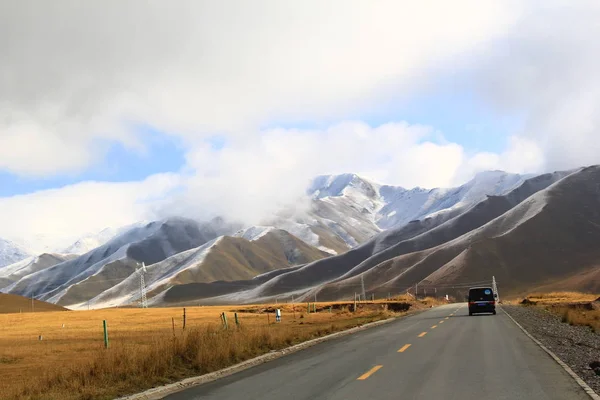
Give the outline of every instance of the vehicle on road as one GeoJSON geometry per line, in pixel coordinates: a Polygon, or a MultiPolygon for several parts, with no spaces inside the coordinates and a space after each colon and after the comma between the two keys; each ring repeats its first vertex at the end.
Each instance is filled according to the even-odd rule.
{"type": "Polygon", "coordinates": [[[478,287],[469,289],[468,300],[469,315],[471,316],[478,313],[489,313],[496,314],[496,296],[492,288],[488,287],[478,287]]]}

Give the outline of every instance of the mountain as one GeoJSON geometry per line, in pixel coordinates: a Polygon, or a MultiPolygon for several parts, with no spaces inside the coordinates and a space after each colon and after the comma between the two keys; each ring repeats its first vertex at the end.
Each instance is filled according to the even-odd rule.
{"type": "Polygon", "coordinates": [[[307,212],[295,213],[294,209],[281,211],[277,218],[267,221],[266,225],[271,225],[288,231],[310,244],[334,255],[342,253],[365,242],[385,230],[403,226],[414,220],[430,217],[437,213],[455,215],[457,211],[464,210],[485,199],[487,195],[501,195],[507,193],[524,182],[524,176],[498,171],[491,171],[478,174],[472,180],[457,188],[428,190],[419,188],[408,190],[401,187],[379,184],[354,174],[326,175],[315,178],[306,192],[312,199],[307,212]]]}
{"type": "MultiPolygon", "coordinates": [[[[521,209],[538,197],[543,197],[550,189],[569,185],[571,177],[585,173],[569,171],[543,175],[526,180],[517,188],[504,196],[492,196],[465,210],[457,207],[382,233],[363,244],[343,254],[311,263],[301,267],[277,271],[267,276],[251,280],[232,282],[228,284],[216,283],[212,285],[194,284],[174,286],[154,298],[155,304],[169,304],[201,300],[202,304],[269,301],[276,297],[290,297],[292,293],[300,300],[316,296],[323,300],[353,299],[355,291],[360,293],[363,280],[368,293],[375,293],[379,296],[406,291],[438,270],[443,271],[452,270],[450,262],[475,241],[484,239],[480,231],[490,236],[505,235],[514,224],[505,224],[506,229],[498,231],[486,227],[503,216],[522,215],[521,209]]],[[[489,281],[494,273],[498,277],[505,277],[498,271],[480,267],[480,273],[453,276],[453,281],[446,282],[447,276],[431,282],[441,287],[454,283],[489,281]]],[[[579,179],[576,186],[594,186],[593,174],[579,179]]],[[[578,212],[577,207],[564,208],[565,214],[578,212]]],[[[560,226],[544,228],[548,231],[564,229],[560,226]]],[[[538,271],[537,279],[543,279],[546,271],[538,271]]],[[[550,280],[558,277],[554,273],[549,275],[550,280]]],[[[600,175],[598,168],[591,170],[600,175]]],[[[565,195],[571,195],[569,191],[563,191],[565,195]]],[[[510,278],[506,283],[510,288],[510,278]]],[[[543,252],[543,246],[537,250],[543,252]]]]}
{"type": "MultiPolygon", "coordinates": [[[[300,264],[305,264],[328,256],[328,254],[309,245],[285,231],[267,227],[252,227],[235,233],[233,236],[221,236],[201,246],[174,255],[160,262],[148,266],[145,275],[145,281],[150,298],[154,293],[159,293],[171,287],[192,283],[203,283],[249,279],[267,272],[300,264]]],[[[97,295],[89,301],[92,307],[105,307],[131,303],[139,300],[139,275],[133,272],[128,278],[97,295]]],[[[79,299],[72,288],[67,295],[63,296],[60,303],[76,308],[87,306],[83,303],[79,304],[73,303],[79,299]]],[[[87,287],[85,292],[89,295],[91,288],[87,287]]],[[[101,281],[97,284],[103,289],[101,281]]],[[[87,283],[94,284],[91,279],[87,283]]]]}
{"type": "Polygon", "coordinates": [[[50,303],[28,298],[16,295],[0,293],[0,314],[11,313],[41,312],[52,311],[68,311],[66,308],[50,303]]]}
{"type": "MultiPolygon", "coordinates": [[[[151,305],[208,304],[270,301],[278,298],[294,298],[301,300],[317,295],[322,300],[350,299],[365,286],[367,292],[379,295],[410,290],[418,283],[423,290],[434,287],[447,290],[447,285],[457,286],[480,282],[467,280],[481,277],[472,272],[454,276],[448,270],[451,261],[466,256],[476,259],[468,250],[486,238],[474,234],[497,219],[509,215],[531,199],[583,171],[577,170],[530,177],[494,171],[479,174],[466,184],[450,189],[410,189],[376,183],[354,174],[347,174],[317,177],[309,186],[307,203],[284,208],[258,226],[245,227],[219,218],[203,223],[182,218],[173,218],[135,225],[118,232],[102,232],[97,242],[114,235],[105,243],[85,253],[53,265],[41,264],[29,273],[5,276],[5,291],[26,296],[34,295],[38,298],[74,308],[135,304],[139,299],[139,275],[136,271],[143,261],[146,266],[145,280],[151,305]]],[[[574,282],[593,276],[585,269],[570,279],[574,282]]],[[[556,277],[552,273],[549,280],[538,284],[551,284],[556,277]]],[[[574,186],[580,187],[588,181],[584,179],[574,186]]],[[[510,235],[510,231],[499,231],[498,235],[510,235]]],[[[494,229],[486,231],[493,237],[494,229]]],[[[86,244],[84,238],[77,243],[86,244]]]]}
{"type": "Polygon", "coordinates": [[[20,246],[8,240],[0,238],[0,269],[5,266],[9,265],[22,260],[32,255],[29,252],[20,246]]]}
{"type": "MultiPolygon", "coordinates": [[[[185,218],[170,218],[165,220],[152,222],[143,226],[137,226],[117,236],[98,248],[80,256],[26,276],[11,286],[10,293],[28,296],[34,295],[40,299],[57,303],[77,287],[86,284],[92,289],[93,285],[88,285],[90,279],[102,280],[104,289],[108,289],[129,276],[143,262],[149,265],[163,260],[173,255],[201,245],[229,231],[232,227],[218,220],[203,224],[185,218]]],[[[82,300],[87,300],[94,293],[87,291],[79,291],[82,300]]]]}
{"type": "Polygon", "coordinates": [[[29,257],[25,259],[7,266],[0,268],[0,290],[10,290],[10,286],[26,276],[53,266],[76,257],[76,255],[51,254],[45,253],[35,257],[29,257]]]}

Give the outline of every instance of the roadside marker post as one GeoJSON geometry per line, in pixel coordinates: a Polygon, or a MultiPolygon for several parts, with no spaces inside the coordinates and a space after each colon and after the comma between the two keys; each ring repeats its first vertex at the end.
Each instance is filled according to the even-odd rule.
{"type": "Polygon", "coordinates": [[[107,321],[105,320],[103,320],[103,324],[104,340],[104,344],[106,349],[108,349],[109,345],[108,330],[107,325],[107,321]]]}
{"type": "Polygon", "coordinates": [[[310,306],[310,302],[307,302],[307,313],[309,314],[311,313],[310,306]]]}
{"type": "Polygon", "coordinates": [[[237,311],[235,314],[234,312],[234,317],[236,326],[239,326],[239,323],[237,311]]]}
{"type": "Polygon", "coordinates": [[[316,303],[313,303],[313,313],[316,313],[316,303]]]}
{"type": "Polygon", "coordinates": [[[354,306],[353,311],[356,312],[357,310],[357,295],[355,292],[354,299],[354,306]]]}
{"type": "Polygon", "coordinates": [[[281,322],[281,311],[280,309],[276,309],[276,322],[281,322]]]}
{"type": "Polygon", "coordinates": [[[172,317],[172,323],[173,337],[175,337],[175,330],[174,317],[172,317]]]}

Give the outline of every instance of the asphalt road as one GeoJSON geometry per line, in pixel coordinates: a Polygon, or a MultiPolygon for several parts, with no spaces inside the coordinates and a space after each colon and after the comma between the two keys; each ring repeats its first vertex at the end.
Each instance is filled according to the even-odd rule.
{"type": "Polygon", "coordinates": [[[497,399],[515,400],[548,399],[590,399],[587,395],[561,367],[536,345],[499,308],[497,316],[487,315],[469,317],[465,304],[454,304],[433,309],[386,325],[320,344],[310,348],[252,368],[222,379],[168,396],[168,400],[199,399],[222,400],[273,400],[358,399],[362,400],[395,399],[442,399],[446,400],[497,399]]]}

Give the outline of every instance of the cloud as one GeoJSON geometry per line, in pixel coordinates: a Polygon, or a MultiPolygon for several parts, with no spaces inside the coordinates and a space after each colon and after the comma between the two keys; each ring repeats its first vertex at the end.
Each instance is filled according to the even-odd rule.
{"type": "Polygon", "coordinates": [[[518,157],[509,157],[508,166],[518,170],[520,166],[536,170],[548,170],[567,169],[584,165],[600,163],[600,115],[597,111],[600,107],[600,43],[598,39],[600,35],[600,2],[582,0],[571,2],[554,1],[544,2],[535,2],[535,7],[526,8],[511,30],[481,54],[481,60],[471,62],[468,78],[482,100],[500,114],[518,115],[524,122],[508,145],[514,148],[520,147],[528,155],[525,159],[518,157]],[[531,159],[541,157],[541,164],[531,159]]]}
{"type": "Polygon", "coordinates": [[[355,121],[336,124],[324,130],[272,129],[255,134],[252,141],[239,140],[229,143],[226,148],[215,150],[209,146],[199,147],[188,154],[188,165],[193,169],[186,185],[187,189],[185,193],[174,198],[166,208],[167,213],[174,214],[193,215],[199,218],[207,218],[213,215],[222,215],[251,224],[257,224],[283,206],[296,203],[304,194],[311,179],[320,174],[333,174],[353,172],[391,184],[400,184],[410,187],[418,185],[430,187],[445,186],[451,183],[458,168],[465,161],[462,147],[453,143],[438,143],[439,133],[428,127],[403,123],[390,123],[375,127],[355,121]]]}
{"type": "Polygon", "coordinates": [[[182,177],[176,174],[157,174],[138,182],[111,183],[99,182],[86,182],[55,189],[0,199],[0,220],[3,224],[0,228],[0,237],[6,238],[38,247],[38,251],[50,249],[54,250],[64,248],[86,234],[95,234],[107,227],[118,227],[153,218],[152,211],[156,204],[160,204],[166,196],[181,185],[182,177]]]}
{"type": "Polygon", "coordinates": [[[101,145],[115,140],[138,148],[144,141],[129,127],[139,123],[185,138],[190,146],[216,133],[242,137],[273,120],[324,119],[331,121],[346,119],[353,111],[376,107],[377,101],[394,93],[411,91],[429,83],[427,71],[504,33],[516,13],[501,1],[410,2],[312,1],[292,3],[260,1],[251,2],[143,1],[101,3],[70,1],[56,3],[27,1],[0,4],[0,150],[0,168],[21,175],[45,176],[84,169],[103,157],[101,145]]]}

